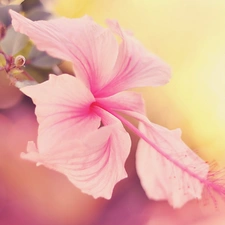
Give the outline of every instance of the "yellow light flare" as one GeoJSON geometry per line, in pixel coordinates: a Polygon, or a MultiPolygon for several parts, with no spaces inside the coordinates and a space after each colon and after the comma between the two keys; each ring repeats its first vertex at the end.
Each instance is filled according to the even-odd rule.
{"type": "Polygon", "coordinates": [[[110,18],[117,19],[123,27],[133,31],[135,36],[150,50],[154,52],[166,61],[172,67],[173,75],[171,82],[164,87],[139,89],[143,94],[146,101],[149,117],[153,121],[171,128],[181,127],[183,133],[183,137],[186,142],[208,160],[216,160],[225,164],[225,65],[225,0],[183,0],[112,0],[78,0],[58,0],[58,4],[56,8],[56,12],[61,15],[72,17],[78,17],[87,14],[93,17],[98,23],[103,24],[106,18],[110,18]]]}

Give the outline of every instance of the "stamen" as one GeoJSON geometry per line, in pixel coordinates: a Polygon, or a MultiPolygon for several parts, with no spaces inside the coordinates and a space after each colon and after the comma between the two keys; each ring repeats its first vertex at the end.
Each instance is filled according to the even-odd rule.
{"type": "MultiPolygon", "coordinates": [[[[94,106],[102,109],[112,115],[118,119],[139,137],[142,139],[158,152],[158,153],[177,167],[185,173],[199,181],[201,183],[208,189],[214,190],[217,193],[223,196],[224,196],[225,192],[225,188],[223,182],[222,184],[215,179],[211,179],[213,178],[209,176],[216,171],[209,172],[208,177],[202,177],[196,172],[191,170],[186,166],[184,165],[179,161],[175,159],[161,149],[154,143],[143,133],[130,122],[127,120],[122,116],[112,110],[108,109],[101,105],[96,102],[94,106]]],[[[143,122],[145,121],[140,121],[143,122]]]]}

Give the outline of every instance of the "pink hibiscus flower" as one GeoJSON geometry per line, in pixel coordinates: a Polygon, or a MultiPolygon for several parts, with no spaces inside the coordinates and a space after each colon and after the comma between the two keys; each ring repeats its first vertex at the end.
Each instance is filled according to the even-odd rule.
{"type": "Polygon", "coordinates": [[[27,153],[21,153],[23,158],[28,159],[65,174],[72,183],[84,192],[97,197],[110,198],[114,187],[116,183],[127,176],[124,165],[130,150],[131,142],[128,134],[123,126],[127,127],[137,135],[140,139],[137,150],[136,165],[138,174],[142,185],[148,197],[157,200],[168,200],[173,207],[180,207],[188,201],[195,198],[200,199],[202,194],[203,186],[210,187],[219,192],[224,192],[223,187],[208,179],[209,166],[199,157],[182,141],[180,130],[170,130],[150,122],[145,115],[144,104],[141,96],[137,93],[125,91],[130,88],[137,87],[162,85],[168,82],[170,78],[170,70],[168,66],[154,55],[150,53],[130,34],[122,29],[116,21],[108,21],[108,28],[101,27],[88,17],[73,19],[61,18],[48,21],[40,21],[34,22],[27,19],[16,12],[10,11],[12,18],[12,24],[15,30],[29,36],[39,50],[45,51],[52,56],[72,62],[76,77],[65,74],[59,76],[51,75],[48,81],[37,85],[21,88],[22,92],[31,97],[36,105],[36,113],[39,124],[37,146],[32,142],[28,143],[27,153]],[[125,114],[139,120],[139,130],[122,115],[125,114]],[[121,39],[118,43],[116,36],[121,39]]]}

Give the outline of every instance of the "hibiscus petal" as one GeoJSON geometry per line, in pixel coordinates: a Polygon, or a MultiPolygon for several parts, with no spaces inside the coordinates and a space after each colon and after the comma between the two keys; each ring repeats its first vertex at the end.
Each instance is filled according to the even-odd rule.
{"type": "Polygon", "coordinates": [[[181,207],[190,200],[195,199],[201,199],[201,196],[203,188],[203,184],[186,172],[185,168],[187,168],[194,173],[202,178],[206,178],[209,170],[208,165],[186,145],[182,141],[180,136],[181,132],[177,130],[170,131],[163,127],[158,126],[155,124],[151,124],[151,127],[149,126],[140,127],[141,131],[146,133],[151,140],[154,140],[154,142],[160,149],[164,149],[167,154],[175,161],[182,163],[184,169],[182,170],[168,160],[157,152],[144,141],[140,140],[137,150],[136,163],[137,171],[143,187],[148,197],[155,200],[167,200],[175,208],[181,207]]]}
{"type": "Polygon", "coordinates": [[[181,132],[179,129],[175,130],[169,130],[161,126],[152,123],[144,116],[134,112],[124,111],[123,112],[141,121],[139,129],[156,147],[154,148],[141,138],[137,147],[136,164],[137,172],[143,188],[150,199],[159,200],[167,200],[174,208],[178,208],[182,206],[191,199],[200,199],[202,194],[204,183],[207,183],[207,177],[209,169],[209,166],[181,140],[181,132]],[[161,152],[157,151],[156,148],[160,150],[161,152]]]}
{"type": "Polygon", "coordinates": [[[37,150],[32,142],[28,144],[28,154],[22,153],[21,157],[28,160],[34,161],[49,168],[57,171],[67,176],[70,181],[76,186],[82,190],[82,192],[92,195],[96,198],[101,197],[109,199],[111,197],[113,189],[116,183],[128,176],[125,170],[124,165],[129,153],[131,142],[128,133],[120,129],[120,125],[113,124],[115,125],[103,127],[93,132],[84,139],[82,140],[72,139],[69,141],[65,141],[59,146],[55,146],[54,150],[42,153],[41,149],[37,150]]]}
{"type": "Polygon", "coordinates": [[[97,101],[100,105],[105,107],[106,108],[117,111],[124,110],[128,110],[136,112],[143,114],[145,112],[145,108],[144,101],[141,95],[141,94],[133,92],[123,91],[125,92],[120,92],[112,96],[107,97],[103,98],[96,98],[96,103],[97,101]]]}
{"type": "Polygon", "coordinates": [[[91,90],[93,93],[101,89],[110,78],[110,75],[116,60],[118,52],[118,44],[112,32],[108,29],[106,29],[98,25],[92,20],[86,16],[82,18],[72,19],[63,18],[46,21],[32,21],[11,10],[10,13],[12,17],[12,24],[15,30],[27,35],[35,44],[39,50],[45,51],[52,56],[55,57],[72,62],[74,66],[76,76],[80,78],[91,90]]]}
{"type": "Polygon", "coordinates": [[[121,91],[131,88],[136,87],[151,86],[155,86],[162,85],[168,82],[170,78],[170,70],[169,66],[156,56],[148,51],[131,35],[121,29],[119,25],[116,21],[108,21],[108,25],[112,31],[118,35],[122,38],[122,43],[120,44],[119,51],[116,63],[112,75],[113,79],[95,96],[108,96],[121,91]]]}
{"type": "Polygon", "coordinates": [[[35,112],[39,123],[38,138],[38,148],[42,151],[50,149],[57,145],[61,145],[65,141],[69,141],[74,138],[81,138],[91,131],[96,129],[99,127],[101,118],[91,111],[90,106],[95,100],[90,91],[85,87],[83,83],[76,78],[66,74],[64,74],[59,76],[51,75],[49,80],[43,83],[37,85],[21,88],[22,92],[31,97],[36,106],[35,112]]]}

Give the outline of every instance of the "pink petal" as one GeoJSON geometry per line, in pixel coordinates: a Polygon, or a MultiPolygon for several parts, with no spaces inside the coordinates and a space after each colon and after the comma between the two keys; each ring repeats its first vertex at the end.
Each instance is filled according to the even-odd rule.
{"type": "MultiPolygon", "coordinates": [[[[193,177],[173,164],[157,152],[144,141],[140,140],[137,150],[136,161],[137,171],[143,187],[148,197],[155,200],[167,200],[175,208],[181,207],[190,200],[195,199],[201,199],[203,184],[193,177]]],[[[146,133],[151,140],[153,140],[160,149],[164,149],[167,154],[174,160],[182,163],[182,165],[201,177],[206,178],[208,173],[208,165],[187,146],[182,142],[180,130],[176,130],[170,131],[163,127],[158,126],[155,124],[151,124],[151,127],[147,126],[140,127],[141,131],[146,133]]]]}
{"type": "Polygon", "coordinates": [[[76,186],[82,190],[82,192],[92,195],[96,198],[101,197],[109,199],[111,197],[113,189],[116,183],[128,176],[125,170],[124,165],[129,153],[131,142],[128,133],[120,129],[120,124],[119,126],[115,124],[115,125],[103,127],[93,132],[84,139],[82,141],[77,139],[72,139],[69,141],[64,141],[61,145],[55,146],[55,148],[48,151],[37,150],[32,142],[28,146],[28,154],[22,153],[21,157],[28,160],[35,161],[39,164],[42,164],[49,168],[57,171],[67,176],[70,181],[76,186]]]}
{"type": "Polygon", "coordinates": [[[80,78],[91,90],[93,93],[103,87],[108,81],[117,57],[118,51],[118,44],[112,32],[108,29],[106,29],[98,25],[87,16],[81,18],[73,19],[62,18],[46,21],[32,21],[11,10],[10,11],[12,18],[12,24],[15,30],[27,35],[32,40],[39,50],[45,51],[52,56],[65,60],[70,61],[74,64],[75,72],[76,76],[80,78]]]}
{"type": "Polygon", "coordinates": [[[108,96],[118,92],[124,90],[135,87],[151,86],[155,86],[162,85],[168,82],[170,78],[170,70],[169,66],[156,56],[145,49],[136,39],[126,32],[121,29],[119,25],[116,21],[108,21],[108,25],[113,32],[121,37],[122,41],[120,45],[117,60],[113,72],[111,81],[101,90],[95,96],[108,96]]]}
{"type": "Polygon", "coordinates": [[[74,138],[81,138],[88,134],[89,132],[98,128],[101,120],[90,108],[91,105],[95,100],[91,93],[83,84],[83,83],[76,78],[72,76],[64,74],[59,76],[51,75],[49,80],[43,83],[37,85],[25,87],[21,89],[25,94],[31,97],[36,106],[36,113],[39,124],[38,137],[38,147],[40,151],[44,151],[62,144],[66,141],[69,141],[74,138]]]}
{"type": "Polygon", "coordinates": [[[131,92],[121,92],[119,93],[109,97],[101,98],[96,98],[96,102],[92,106],[94,112],[100,117],[101,117],[101,121],[103,125],[109,125],[117,123],[121,125],[121,129],[124,129],[123,125],[119,119],[118,119],[109,112],[107,110],[114,111],[129,110],[138,112],[142,114],[145,112],[144,106],[144,102],[142,97],[139,93],[131,92]]]}
{"type": "Polygon", "coordinates": [[[168,66],[153,54],[148,52],[135,38],[123,31],[115,21],[109,21],[108,24],[111,30],[105,29],[93,22],[90,18],[86,17],[78,19],[68,19],[64,18],[47,21],[30,21],[16,12],[10,11],[12,18],[12,24],[15,30],[28,35],[38,48],[40,50],[46,51],[51,55],[66,60],[70,61],[74,64],[76,76],[80,78],[92,92],[97,97],[101,97],[108,96],[129,88],[145,86],[155,86],[162,85],[168,82],[170,78],[170,70],[168,66]],[[119,47],[117,42],[112,32],[114,32],[122,38],[122,42],[119,47]]]}
{"type": "Polygon", "coordinates": [[[120,92],[112,96],[107,97],[103,98],[96,98],[96,102],[97,102],[102,106],[103,106],[108,109],[110,109],[116,111],[124,110],[128,110],[136,112],[143,114],[145,112],[145,108],[144,101],[141,95],[141,94],[129,91],[123,91],[125,92],[120,92]]]}
{"type": "Polygon", "coordinates": [[[123,110],[123,112],[141,121],[139,129],[157,148],[154,148],[141,138],[137,147],[136,164],[137,172],[143,188],[150,199],[159,200],[167,200],[175,208],[181,207],[190,200],[195,199],[200,199],[201,197],[204,184],[208,185],[207,177],[209,169],[209,166],[184,143],[181,138],[181,132],[179,129],[175,130],[169,130],[161,126],[151,123],[145,116],[138,113],[123,110]]]}

